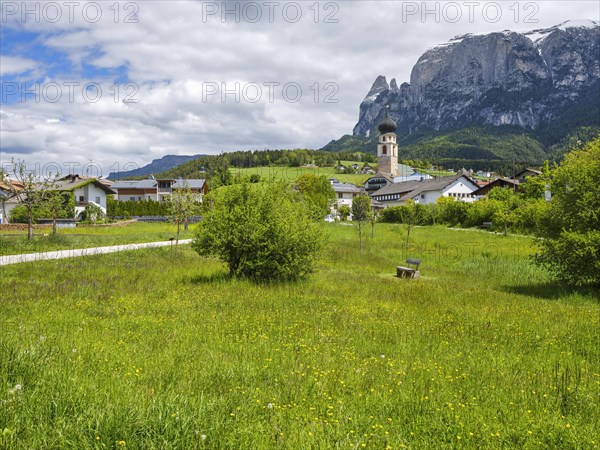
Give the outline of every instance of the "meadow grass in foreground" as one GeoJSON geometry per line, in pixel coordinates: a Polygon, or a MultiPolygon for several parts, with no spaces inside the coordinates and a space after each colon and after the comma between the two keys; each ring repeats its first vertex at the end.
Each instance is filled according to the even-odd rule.
{"type": "Polygon", "coordinates": [[[600,376],[600,307],[597,291],[568,291],[550,283],[544,272],[529,263],[531,239],[435,228],[416,228],[411,232],[412,248],[402,250],[403,228],[392,225],[377,225],[375,238],[366,240],[364,256],[359,254],[356,230],[349,226],[331,225],[328,251],[313,276],[305,282],[286,285],[259,285],[227,278],[227,269],[220,263],[197,256],[191,249],[158,249],[3,267],[0,283],[0,448],[250,448],[538,448],[583,449],[598,447],[600,376]],[[399,280],[391,275],[407,256],[422,257],[421,280],[399,280]]]}
{"type": "MultiPolygon", "coordinates": [[[[52,235],[52,228],[35,228],[34,237],[30,242],[27,238],[27,230],[1,230],[0,235],[0,255],[41,252],[69,249],[73,249],[146,242],[165,241],[176,236],[176,225],[169,223],[143,223],[139,222],[123,226],[104,227],[84,226],[78,226],[74,228],[59,229],[56,235],[52,235]]],[[[186,233],[182,227],[180,239],[188,239],[192,237],[191,227],[186,233]]]]}

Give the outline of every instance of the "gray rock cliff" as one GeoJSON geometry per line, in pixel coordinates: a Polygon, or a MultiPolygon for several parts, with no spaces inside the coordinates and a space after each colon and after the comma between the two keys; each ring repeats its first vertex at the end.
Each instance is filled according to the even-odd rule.
{"type": "MultiPolygon", "coordinates": [[[[413,67],[409,83],[402,83],[399,88],[393,79],[388,86],[385,76],[378,77],[360,107],[359,120],[354,129],[354,135],[370,136],[383,116],[385,106],[389,106],[391,115],[397,123],[399,136],[420,132],[435,131],[478,125],[514,125],[530,130],[548,127],[574,108],[588,112],[586,102],[593,106],[599,102],[600,58],[600,25],[593,20],[566,21],[554,27],[522,33],[507,31],[478,35],[469,34],[457,37],[425,52],[413,67]]],[[[585,120],[590,121],[589,113],[585,120]]]]}

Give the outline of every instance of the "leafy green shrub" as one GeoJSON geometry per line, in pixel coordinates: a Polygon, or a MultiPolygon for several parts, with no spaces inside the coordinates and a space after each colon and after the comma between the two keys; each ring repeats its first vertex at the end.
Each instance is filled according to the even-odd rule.
{"type": "Polygon", "coordinates": [[[111,217],[146,216],[165,216],[169,214],[169,205],[165,202],[159,202],[152,200],[130,201],[118,201],[113,199],[107,198],[107,215],[111,217]]]}
{"type": "Polygon", "coordinates": [[[539,243],[541,251],[538,261],[552,272],[560,280],[569,284],[578,285],[589,283],[600,283],[600,139],[595,139],[582,150],[574,151],[566,155],[563,164],[555,170],[551,185],[552,197],[545,219],[541,221],[540,239],[539,243]]]}
{"type": "Polygon", "coordinates": [[[390,207],[381,211],[379,221],[387,223],[391,223],[421,225],[428,225],[433,222],[431,205],[423,205],[414,202],[406,205],[390,207]]]}
{"type": "Polygon", "coordinates": [[[89,203],[85,207],[84,211],[80,215],[82,222],[87,223],[95,223],[102,222],[105,218],[105,214],[99,206],[89,203]]]}
{"type": "Polygon", "coordinates": [[[311,174],[304,174],[297,178],[297,184],[299,192],[302,194],[307,202],[311,207],[313,211],[313,218],[317,219],[321,219],[330,212],[330,207],[335,199],[335,192],[331,184],[325,176],[319,176],[311,174]]]}
{"type": "Polygon", "coordinates": [[[438,219],[441,223],[444,223],[450,226],[461,226],[467,222],[468,212],[471,205],[472,204],[456,200],[452,197],[441,197],[436,201],[439,206],[438,219]]]}
{"type": "MultiPolygon", "coordinates": [[[[10,223],[28,223],[28,214],[27,207],[23,205],[16,205],[10,212],[10,223]]],[[[43,211],[38,208],[33,208],[33,223],[37,223],[37,220],[44,217],[43,211]]]]}
{"type": "Polygon", "coordinates": [[[227,264],[231,275],[248,277],[256,281],[287,281],[303,278],[312,271],[316,259],[324,244],[323,229],[319,222],[311,220],[312,207],[304,200],[302,195],[283,183],[247,184],[243,183],[217,189],[212,194],[212,199],[207,203],[212,205],[211,209],[205,214],[206,218],[199,224],[192,246],[201,256],[216,256],[227,264]]]}

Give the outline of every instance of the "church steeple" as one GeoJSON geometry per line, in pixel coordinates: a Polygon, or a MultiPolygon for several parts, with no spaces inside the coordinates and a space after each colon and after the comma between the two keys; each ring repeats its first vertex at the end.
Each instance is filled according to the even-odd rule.
{"type": "Polygon", "coordinates": [[[378,172],[389,175],[393,177],[398,175],[398,150],[396,140],[396,134],[397,126],[396,124],[389,114],[389,108],[387,105],[385,117],[382,122],[378,125],[379,137],[377,149],[378,161],[378,172]]]}

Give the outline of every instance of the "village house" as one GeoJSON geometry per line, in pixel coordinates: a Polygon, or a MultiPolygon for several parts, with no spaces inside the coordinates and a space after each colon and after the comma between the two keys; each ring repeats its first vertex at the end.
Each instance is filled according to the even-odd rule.
{"type": "Polygon", "coordinates": [[[115,198],[119,201],[134,201],[151,200],[159,202],[168,201],[178,189],[184,189],[188,188],[196,197],[199,203],[208,192],[208,185],[204,179],[146,179],[144,180],[124,180],[115,182],[111,187],[116,193],[115,198]]]}
{"type": "Polygon", "coordinates": [[[473,194],[477,200],[481,198],[488,195],[491,190],[497,187],[504,188],[509,188],[518,191],[520,183],[518,180],[514,180],[509,178],[499,178],[485,185],[479,187],[473,194]]]}
{"type": "Polygon", "coordinates": [[[74,175],[69,175],[60,179],[52,186],[53,190],[72,192],[75,203],[75,218],[79,217],[87,205],[93,205],[98,207],[105,216],[107,212],[107,195],[112,195],[116,193],[109,185],[110,182],[93,178],[83,177],[74,173],[74,175]]]}
{"type": "Polygon", "coordinates": [[[334,191],[336,195],[336,204],[335,206],[337,210],[342,206],[347,206],[351,208],[352,206],[353,199],[361,194],[363,190],[353,184],[347,183],[341,183],[336,180],[338,182],[332,182],[332,186],[334,191]]]}
{"type": "Polygon", "coordinates": [[[377,173],[371,177],[365,182],[364,187],[365,191],[369,194],[373,193],[382,188],[388,185],[393,184],[393,179],[387,175],[381,173],[377,173]]]}
{"type": "Polygon", "coordinates": [[[365,164],[362,168],[361,171],[362,174],[368,174],[372,175],[376,173],[376,170],[372,167],[366,163],[365,164]]]}
{"type": "Polygon", "coordinates": [[[16,206],[18,205],[18,199],[14,195],[13,189],[17,190],[21,190],[23,188],[23,184],[15,180],[5,180],[0,182],[0,224],[4,223],[8,223],[10,211],[16,206]]]}
{"type": "Polygon", "coordinates": [[[516,180],[520,183],[526,182],[527,178],[538,176],[542,174],[542,172],[538,170],[529,168],[527,168],[519,172],[514,176],[514,180],[516,180]]]}
{"type": "MultiPolygon", "coordinates": [[[[57,180],[50,185],[43,188],[41,184],[39,189],[45,189],[72,193],[75,207],[75,218],[79,217],[87,205],[96,205],[105,215],[107,211],[106,194],[111,195],[116,193],[110,188],[108,181],[84,177],[75,174],[66,176],[57,180]]],[[[0,194],[2,202],[2,210],[0,213],[1,223],[8,223],[11,211],[24,200],[18,195],[15,195],[6,183],[0,183],[0,194]]],[[[22,189],[23,185],[15,180],[10,183],[17,189],[22,189]]]]}
{"type": "Polygon", "coordinates": [[[527,168],[516,174],[514,178],[498,178],[483,186],[480,186],[478,190],[473,193],[477,199],[487,196],[492,189],[497,187],[513,189],[517,193],[520,189],[522,184],[529,178],[538,176],[542,174],[542,172],[535,169],[527,168]]]}
{"type": "Polygon", "coordinates": [[[475,199],[474,193],[478,188],[474,181],[464,172],[459,172],[457,175],[427,179],[428,180],[416,180],[391,184],[371,194],[371,198],[382,204],[386,208],[392,206],[399,206],[405,204],[409,199],[421,204],[435,203],[441,197],[450,197],[460,201],[469,202],[473,202],[475,199]]]}

